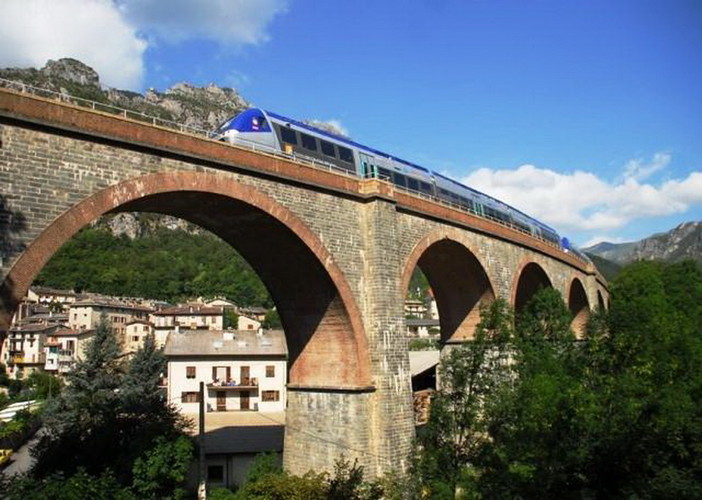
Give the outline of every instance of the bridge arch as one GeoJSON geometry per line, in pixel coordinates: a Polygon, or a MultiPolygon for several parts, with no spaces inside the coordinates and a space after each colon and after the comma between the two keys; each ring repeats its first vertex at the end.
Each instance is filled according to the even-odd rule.
{"type": "Polygon", "coordinates": [[[519,313],[534,295],[538,291],[543,288],[553,288],[552,282],[541,265],[530,260],[527,260],[522,262],[515,274],[512,290],[512,303],[515,314],[519,313]]]}
{"type": "Polygon", "coordinates": [[[598,308],[602,311],[604,311],[606,307],[605,301],[603,296],[601,292],[598,288],[597,293],[597,300],[598,308]]]}
{"type": "Polygon", "coordinates": [[[98,192],[74,206],[60,216],[32,242],[14,264],[3,284],[6,317],[3,321],[8,324],[19,300],[27,291],[33,279],[54,253],[76,232],[99,216],[109,212],[132,211],[164,213],[190,221],[212,232],[235,247],[257,272],[268,289],[278,309],[286,334],[291,363],[289,380],[292,387],[331,387],[343,389],[367,388],[371,386],[370,365],[366,338],[359,310],[345,276],[319,238],[289,210],[258,190],[229,178],[201,172],[164,172],[145,175],[116,184],[98,192]]]}
{"type": "Polygon", "coordinates": [[[480,311],[481,305],[495,300],[494,289],[484,267],[469,243],[459,235],[449,233],[445,231],[440,231],[426,237],[415,246],[406,263],[401,280],[401,294],[406,293],[413,270],[418,266],[426,276],[436,299],[439,316],[442,344],[460,342],[472,339],[477,325],[480,321],[480,311]]]}
{"type": "Polygon", "coordinates": [[[585,330],[590,314],[590,306],[585,289],[579,278],[572,278],[568,294],[568,306],[573,318],[571,322],[571,328],[577,338],[583,338],[585,334],[585,330]]]}

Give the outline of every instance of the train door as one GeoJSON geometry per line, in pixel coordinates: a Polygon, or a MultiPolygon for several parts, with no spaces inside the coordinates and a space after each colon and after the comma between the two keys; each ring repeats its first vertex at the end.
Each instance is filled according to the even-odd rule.
{"type": "Polygon", "coordinates": [[[360,171],[362,178],[370,178],[377,177],[377,174],[374,163],[374,159],[373,157],[362,152],[359,152],[360,171]]]}

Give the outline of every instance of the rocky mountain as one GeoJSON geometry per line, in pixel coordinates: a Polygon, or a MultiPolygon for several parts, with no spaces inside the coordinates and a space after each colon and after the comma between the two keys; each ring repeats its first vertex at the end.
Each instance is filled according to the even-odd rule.
{"type": "Polygon", "coordinates": [[[656,234],[636,242],[618,244],[605,242],[583,249],[587,253],[621,264],[625,264],[637,260],[653,260],[676,261],[692,259],[702,263],[702,221],[696,222],[686,222],[667,232],[656,234]]]}
{"type": "Polygon", "coordinates": [[[0,78],[15,81],[20,81],[33,86],[153,116],[188,126],[211,131],[231,116],[249,107],[249,103],[234,89],[213,85],[198,87],[185,83],[180,83],[161,93],[151,88],[144,94],[105,87],[101,85],[98,73],[94,69],[75,59],[66,58],[56,61],[50,60],[42,69],[28,68],[10,68],[0,69],[0,78]]]}

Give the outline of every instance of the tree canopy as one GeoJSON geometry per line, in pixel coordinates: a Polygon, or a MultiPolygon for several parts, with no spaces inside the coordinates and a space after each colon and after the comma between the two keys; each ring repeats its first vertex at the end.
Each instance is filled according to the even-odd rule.
{"type": "Polygon", "coordinates": [[[193,297],[224,296],[241,306],[255,306],[272,307],[272,302],[267,290],[257,275],[245,260],[228,244],[210,233],[195,234],[179,229],[156,228],[148,235],[133,239],[124,236],[115,236],[106,228],[86,227],[66,243],[61,248],[46,265],[35,280],[36,284],[64,289],[85,290],[119,296],[136,296],[164,300],[174,303],[193,297]]]}
{"type": "MultiPolygon", "coordinates": [[[[419,436],[416,473],[435,499],[459,491],[476,498],[702,498],[702,274],[694,263],[637,262],[625,268],[611,284],[611,310],[592,315],[584,341],[577,341],[569,328],[571,316],[557,291],[546,289],[536,294],[516,319],[514,331],[509,320],[498,323],[499,335],[478,335],[475,342],[453,350],[442,362],[442,387],[432,403],[429,425],[419,436]],[[506,354],[510,363],[496,364],[487,362],[506,354]],[[474,380],[481,380],[487,391],[475,392],[474,380]],[[473,443],[472,448],[458,446],[464,442],[473,443]]],[[[478,332],[483,332],[493,316],[486,314],[478,332]]]]}

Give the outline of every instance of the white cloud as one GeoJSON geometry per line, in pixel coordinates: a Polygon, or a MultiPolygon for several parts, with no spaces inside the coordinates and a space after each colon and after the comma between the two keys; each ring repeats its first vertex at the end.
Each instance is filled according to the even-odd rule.
{"type": "Polygon", "coordinates": [[[123,88],[135,88],[140,82],[144,71],[142,57],[147,44],[138,37],[135,29],[126,22],[110,0],[1,0],[0,5],[0,67],[43,67],[47,60],[68,57],[78,59],[92,67],[99,73],[103,82],[111,86],[123,88]]]}
{"type": "Polygon", "coordinates": [[[265,29],[276,15],[283,13],[287,10],[287,0],[167,0],[117,0],[121,12],[135,25],[145,32],[169,43],[175,43],[190,39],[205,39],[231,44],[259,44],[270,39],[265,29]]]}
{"type": "Polygon", "coordinates": [[[625,238],[618,237],[614,237],[603,235],[598,235],[592,237],[584,242],[580,247],[585,248],[590,247],[599,243],[605,242],[612,243],[626,243],[630,241],[625,238]]]}
{"type": "Polygon", "coordinates": [[[607,232],[622,228],[634,220],[683,213],[693,206],[702,204],[702,172],[694,172],[682,179],[670,180],[659,185],[641,182],[637,179],[665,167],[672,160],[669,154],[658,153],[649,164],[638,160],[625,164],[623,181],[608,182],[589,172],[561,173],[531,165],[523,165],[515,169],[494,170],[482,167],[463,179],[464,183],[502,200],[539,219],[564,231],[593,232],[607,232]]]}
{"type": "Polygon", "coordinates": [[[194,39],[203,39],[230,45],[259,44],[269,39],[266,29],[274,17],[286,11],[288,0],[26,0],[0,0],[0,67],[43,67],[48,59],[75,58],[94,68],[100,75],[102,82],[112,87],[135,89],[141,86],[144,70],[143,56],[149,44],[163,41],[171,43],[194,39]]]}
{"type": "Polygon", "coordinates": [[[655,154],[652,160],[648,162],[640,158],[630,160],[626,165],[624,175],[628,178],[632,178],[639,181],[644,180],[654,173],[666,167],[671,162],[671,154],[659,152],[655,154]]]}
{"type": "Polygon", "coordinates": [[[327,120],[311,119],[302,120],[306,123],[313,126],[337,135],[344,137],[350,137],[347,128],[342,124],[340,120],[334,119],[327,120]]]}

